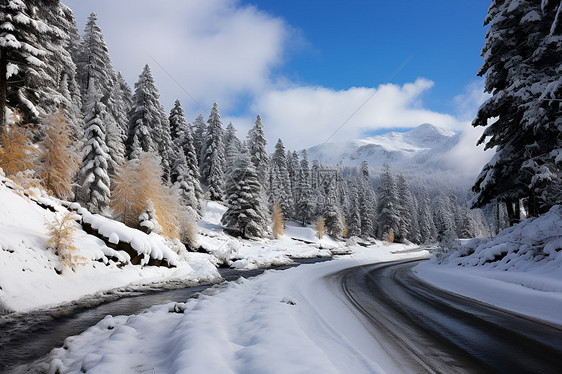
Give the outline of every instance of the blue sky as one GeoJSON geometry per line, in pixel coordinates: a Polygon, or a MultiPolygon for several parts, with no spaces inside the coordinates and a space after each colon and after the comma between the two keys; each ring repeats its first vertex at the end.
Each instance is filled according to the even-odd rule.
{"type": "Polygon", "coordinates": [[[437,111],[450,111],[454,109],[453,97],[461,93],[466,85],[476,79],[476,73],[482,61],[480,54],[486,32],[482,24],[491,0],[433,0],[429,1],[409,0],[353,0],[349,1],[321,0],[287,1],[262,0],[244,2],[286,20],[303,39],[287,57],[287,61],[279,69],[279,73],[296,81],[339,89],[344,89],[354,86],[373,86],[388,82],[401,84],[412,81],[421,76],[432,80],[436,85],[423,97],[426,105],[437,111]],[[389,77],[406,61],[405,66],[389,80],[389,77]]]}
{"type": "MultiPolygon", "coordinates": [[[[289,149],[300,149],[321,143],[330,137],[342,141],[394,129],[408,129],[426,122],[457,131],[470,131],[470,121],[485,96],[482,92],[482,80],[475,75],[481,63],[480,51],[484,42],[485,29],[482,25],[490,0],[382,1],[364,1],[304,0],[298,1],[248,0],[63,0],[74,12],[81,31],[89,13],[95,11],[110,51],[115,69],[121,71],[132,87],[145,63],[150,64],[165,107],[169,110],[177,97],[182,101],[189,122],[200,113],[206,115],[213,102],[217,101],[225,124],[232,121],[242,138],[253,123],[257,114],[261,114],[270,145],[281,137],[289,149]]],[[[473,134],[470,140],[473,147],[477,134],[473,134]]]]}

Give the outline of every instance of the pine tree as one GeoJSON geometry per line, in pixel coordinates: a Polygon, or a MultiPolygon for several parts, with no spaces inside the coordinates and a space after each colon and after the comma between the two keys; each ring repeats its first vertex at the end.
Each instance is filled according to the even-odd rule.
{"type": "Polygon", "coordinates": [[[60,199],[67,200],[72,197],[72,179],[78,166],[78,155],[72,146],[71,137],[71,131],[66,119],[60,109],[57,115],[51,115],[48,119],[46,129],[46,135],[40,144],[39,175],[42,180],[43,186],[55,196],[60,199]]]}
{"type": "Polygon", "coordinates": [[[264,237],[267,233],[267,221],[266,210],[261,199],[261,188],[257,174],[251,161],[247,150],[243,148],[227,180],[226,198],[226,202],[228,209],[222,217],[221,223],[231,230],[239,231],[243,237],[264,237]]]}
{"type": "Polygon", "coordinates": [[[377,207],[378,225],[378,237],[381,239],[385,239],[391,230],[396,234],[399,230],[399,217],[397,191],[395,180],[388,164],[385,164],[380,177],[380,184],[378,188],[378,203],[377,207]]]}
{"type": "Polygon", "coordinates": [[[293,213],[292,209],[293,205],[292,193],[290,183],[285,150],[282,140],[280,138],[276,144],[274,152],[271,159],[271,170],[270,168],[271,176],[270,182],[271,190],[271,199],[272,205],[279,203],[283,211],[284,217],[292,217],[293,213]]]}
{"type": "Polygon", "coordinates": [[[413,197],[410,191],[409,184],[403,175],[399,174],[397,177],[397,185],[398,209],[399,219],[398,241],[411,240],[415,233],[413,231],[413,211],[415,210],[414,205],[413,197]]]}
{"type": "Polygon", "coordinates": [[[236,130],[231,122],[226,129],[224,137],[225,153],[225,166],[226,170],[229,170],[233,167],[235,162],[238,157],[241,150],[241,144],[240,140],[236,137],[236,130]]]}
{"type": "Polygon", "coordinates": [[[560,167],[562,142],[562,122],[560,115],[560,100],[562,95],[560,58],[562,46],[558,41],[562,33],[560,22],[560,1],[547,1],[538,2],[509,0],[492,2],[484,23],[489,26],[483,50],[484,62],[478,74],[486,77],[485,90],[493,95],[479,110],[473,125],[486,127],[479,144],[486,143],[485,149],[496,147],[496,154],[483,169],[473,188],[477,195],[471,204],[475,207],[480,207],[495,200],[505,201],[511,225],[519,220],[519,199],[527,199],[531,216],[547,210],[561,199],[562,172],[560,167]]]}
{"type": "Polygon", "coordinates": [[[194,121],[192,126],[193,140],[194,147],[198,162],[199,167],[201,167],[202,155],[202,150],[207,130],[207,126],[205,123],[204,117],[202,115],[198,115],[194,121]]]}
{"type": "Polygon", "coordinates": [[[200,177],[197,157],[195,152],[191,126],[186,122],[183,110],[180,101],[176,100],[175,105],[170,114],[169,121],[172,134],[174,139],[173,143],[177,153],[171,169],[171,179],[183,205],[192,209],[195,217],[201,212],[201,201],[203,194],[199,180],[200,177]]]}
{"type": "Polygon", "coordinates": [[[0,133],[5,122],[7,106],[20,109],[24,122],[36,122],[41,113],[38,104],[39,98],[35,95],[35,91],[41,91],[47,77],[46,64],[48,52],[41,42],[47,33],[52,33],[52,28],[41,19],[40,8],[36,7],[36,1],[6,0],[0,6],[0,118],[1,122],[0,133]]]}
{"type": "Polygon", "coordinates": [[[436,229],[434,223],[433,216],[432,212],[430,208],[430,200],[426,190],[422,189],[421,195],[419,200],[418,213],[419,230],[420,234],[419,235],[421,243],[428,243],[436,238],[436,229]]]}
{"type": "Polygon", "coordinates": [[[434,221],[437,232],[437,240],[440,242],[446,241],[457,237],[453,205],[449,197],[442,193],[440,193],[433,202],[433,213],[434,221]]]}
{"type": "Polygon", "coordinates": [[[300,168],[298,173],[299,177],[297,187],[295,206],[295,219],[300,222],[304,226],[310,224],[314,216],[315,209],[310,182],[310,174],[306,151],[302,150],[302,158],[300,164],[300,168]]]}
{"type": "Polygon", "coordinates": [[[139,75],[139,79],[135,85],[135,91],[132,101],[132,108],[129,115],[129,131],[127,143],[127,153],[130,158],[137,158],[141,152],[155,152],[160,155],[163,171],[163,180],[169,179],[171,157],[168,152],[170,148],[171,144],[170,126],[163,107],[159,101],[160,95],[155,85],[149,66],[145,65],[143,72],[139,75]]]}
{"type": "Polygon", "coordinates": [[[327,233],[334,239],[341,239],[343,236],[344,228],[343,223],[341,219],[341,213],[336,203],[335,199],[328,199],[324,206],[324,210],[325,224],[327,229],[327,233]]]}
{"type": "Polygon", "coordinates": [[[347,203],[347,218],[348,234],[350,237],[357,236],[361,236],[362,231],[361,228],[360,202],[359,193],[359,182],[356,177],[351,177],[347,179],[348,198],[347,203]]]}
{"type": "Polygon", "coordinates": [[[374,222],[375,212],[377,204],[376,196],[373,187],[370,176],[369,169],[367,162],[363,160],[360,171],[360,178],[358,184],[358,205],[361,222],[361,235],[366,238],[375,236],[374,222]]]}
{"type": "Polygon", "coordinates": [[[271,187],[269,183],[269,157],[266,150],[267,142],[263,128],[260,115],[257,116],[255,124],[248,133],[247,142],[251,160],[257,172],[264,191],[269,191],[271,187]]]}
{"type": "Polygon", "coordinates": [[[97,91],[94,84],[91,84],[85,101],[86,105],[85,130],[85,145],[84,154],[78,175],[79,185],[77,195],[77,200],[84,205],[91,213],[104,213],[110,202],[110,180],[108,174],[108,166],[110,158],[108,154],[109,150],[105,142],[106,137],[104,120],[108,115],[106,111],[105,106],[101,101],[101,93],[97,91]]]}
{"type": "Polygon", "coordinates": [[[222,128],[222,123],[217,103],[214,103],[209,117],[207,121],[208,125],[206,137],[203,146],[202,151],[201,168],[200,172],[202,181],[207,187],[207,191],[210,199],[216,201],[222,201],[224,192],[225,155],[224,154],[224,131],[222,128]]]}

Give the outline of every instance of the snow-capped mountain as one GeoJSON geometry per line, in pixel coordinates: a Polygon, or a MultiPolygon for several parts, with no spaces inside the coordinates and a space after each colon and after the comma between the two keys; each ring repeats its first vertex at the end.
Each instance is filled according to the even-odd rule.
{"type": "Polygon", "coordinates": [[[359,166],[363,160],[367,161],[372,171],[372,175],[376,178],[381,168],[385,163],[390,165],[393,171],[403,174],[409,179],[411,185],[418,186],[423,186],[429,189],[456,191],[468,191],[479,171],[469,170],[459,165],[451,160],[452,153],[461,140],[462,133],[458,133],[429,124],[425,123],[407,132],[391,132],[363,139],[338,143],[331,143],[315,146],[307,150],[309,160],[316,160],[325,165],[359,166]]]}
{"type": "Polygon", "coordinates": [[[452,131],[429,124],[423,124],[407,132],[391,132],[363,139],[340,143],[331,143],[315,146],[307,150],[310,161],[315,159],[324,164],[338,164],[359,166],[364,159],[368,162],[371,167],[381,166],[385,163],[392,164],[398,164],[404,162],[424,163],[435,155],[444,153],[458,143],[459,135],[452,131]]]}

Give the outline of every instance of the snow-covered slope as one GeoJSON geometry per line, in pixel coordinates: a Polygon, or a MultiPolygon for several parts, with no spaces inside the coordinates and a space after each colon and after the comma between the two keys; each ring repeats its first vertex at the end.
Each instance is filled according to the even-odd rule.
{"type": "Polygon", "coordinates": [[[460,248],[436,255],[432,262],[420,264],[415,269],[421,278],[437,286],[499,307],[553,322],[562,325],[562,239],[562,206],[553,206],[548,213],[536,218],[526,220],[502,231],[496,237],[489,239],[474,239],[465,243],[460,248]]]}
{"type": "MultiPolygon", "coordinates": [[[[100,239],[86,233],[77,223],[74,238],[78,251],[77,255],[82,256],[85,264],[72,270],[61,266],[59,259],[54,250],[49,248],[45,223],[53,221],[55,214],[65,213],[67,209],[40,191],[36,191],[34,199],[58,213],[42,207],[25,195],[25,191],[8,179],[3,177],[0,168],[0,313],[12,311],[24,311],[41,307],[49,307],[87,297],[91,299],[83,302],[91,303],[104,298],[106,291],[125,287],[137,289],[154,282],[162,283],[172,281],[189,284],[201,282],[207,283],[220,280],[220,276],[207,255],[201,254],[189,254],[187,258],[180,258],[167,247],[162,238],[149,237],[145,233],[138,232],[139,247],[150,257],[174,256],[175,268],[125,265],[129,259],[127,253],[110,248],[100,239]]],[[[104,229],[114,232],[112,227],[121,229],[120,233],[128,233],[118,222],[103,218],[104,229]]]]}

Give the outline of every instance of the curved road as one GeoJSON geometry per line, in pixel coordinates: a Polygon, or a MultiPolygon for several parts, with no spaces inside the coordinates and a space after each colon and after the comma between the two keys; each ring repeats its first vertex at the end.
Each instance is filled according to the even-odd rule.
{"type": "Polygon", "coordinates": [[[495,308],[489,305],[436,288],[418,279],[411,270],[419,261],[407,261],[353,267],[332,275],[331,280],[340,284],[344,296],[354,307],[361,320],[369,325],[371,334],[380,342],[384,342],[384,348],[403,372],[426,373],[562,373],[562,326],[550,324],[495,308]]]}

